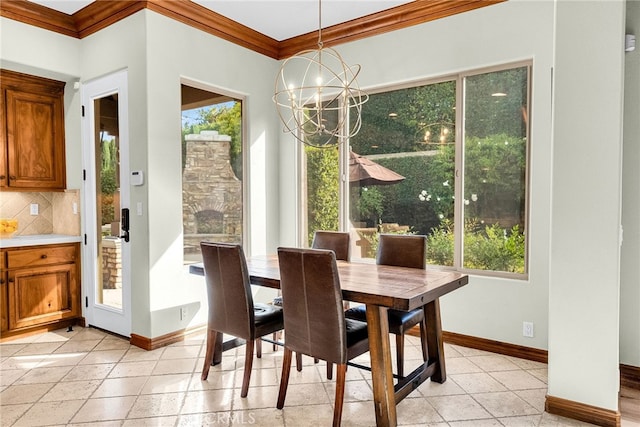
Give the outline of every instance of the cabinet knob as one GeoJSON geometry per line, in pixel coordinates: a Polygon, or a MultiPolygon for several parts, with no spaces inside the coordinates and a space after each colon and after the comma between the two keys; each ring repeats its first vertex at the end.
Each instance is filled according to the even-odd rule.
{"type": "Polygon", "coordinates": [[[10,180],[15,180],[16,178],[17,177],[12,175],[10,176],[9,177],[10,180]]]}
{"type": "Polygon", "coordinates": [[[4,180],[6,177],[5,175],[0,175],[0,179],[4,180]]]}
{"type": "Polygon", "coordinates": [[[47,255],[46,254],[42,254],[41,257],[41,259],[46,259],[47,257],[47,255]]]}

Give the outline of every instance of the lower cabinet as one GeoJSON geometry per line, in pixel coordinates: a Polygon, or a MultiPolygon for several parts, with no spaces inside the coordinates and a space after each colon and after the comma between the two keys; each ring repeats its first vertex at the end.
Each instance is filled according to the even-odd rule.
{"type": "Polygon", "coordinates": [[[3,250],[3,256],[5,268],[2,274],[4,282],[2,292],[2,330],[11,334],[45,325],[54,325],[59,322],[81,317],[79,274],[79,243],[59,245],[49,245],[3,250]]]}

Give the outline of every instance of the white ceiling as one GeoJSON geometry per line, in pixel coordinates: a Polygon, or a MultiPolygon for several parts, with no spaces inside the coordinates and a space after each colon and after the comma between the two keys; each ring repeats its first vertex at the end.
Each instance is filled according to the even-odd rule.
{"type": "MultiPolygon", "coordinates": [[[[318,0],[194,0],[194,2],[272,38],[279,41],[318,30],[318,0]]],[[[322,5],[322,28],[341,23],[410,2],[412,0],[323,0],[322,5]]],[[[92,0],[31,0],[31,1],[71,15],[94,1],[92,0]]]]}

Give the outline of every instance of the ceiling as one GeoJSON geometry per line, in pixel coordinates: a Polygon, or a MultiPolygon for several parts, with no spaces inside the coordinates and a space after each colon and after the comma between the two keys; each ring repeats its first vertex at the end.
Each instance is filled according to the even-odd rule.
{"type": "MultiPolygon", "coordinates": [[[[193,0],[194,2],[230,19],[278,41],[284,40],[318,30],[318,0],[193,0]]],[[[322,5],[322,28],[342,23],[411,2],[411,0],[323,0],[322,5]]],[[[29,0],[31,1],[66,14],[71,15],[93,2],[93,0],[29,0]]]]}

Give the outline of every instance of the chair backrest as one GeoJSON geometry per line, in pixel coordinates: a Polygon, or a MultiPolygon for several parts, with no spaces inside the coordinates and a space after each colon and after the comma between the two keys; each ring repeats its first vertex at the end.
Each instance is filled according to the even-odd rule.
{"type": "Polygon", "coordinates": [[[201,242],[201,248],[203,259],[205,279],[207,290],[209,307],[208,312],[208,328],[244,339],[254,339],[254,310],[245,255],[240,245],[220,243],[201,242]]]}
{"type": "Polygon", "coordinates": [[[404,267],[426,269],[426,236],[420,235],[380,234],[376,260],[376,264],[404,267]]]}
{"type": "Polygon", "coordinates": [[[337,260],[349,261],[350,257],[350,238],[349,233],[345,232],[344,232],[318,230],[314,232],[314,237],[312,243],[312,248],[317,249],[325,249],[332,250],[335,254],[337,260]]]}
{"type": "Polygon", "coordinates": [[[334,363],[347,363],[347,353],[346,330],[341,289],[334,252],[329,250],[287,248],[278,248],[280,272],[280,283],[283,300],[283,308],[285,335],[285,345],[293,351],[305,354],[334,363]]]}

